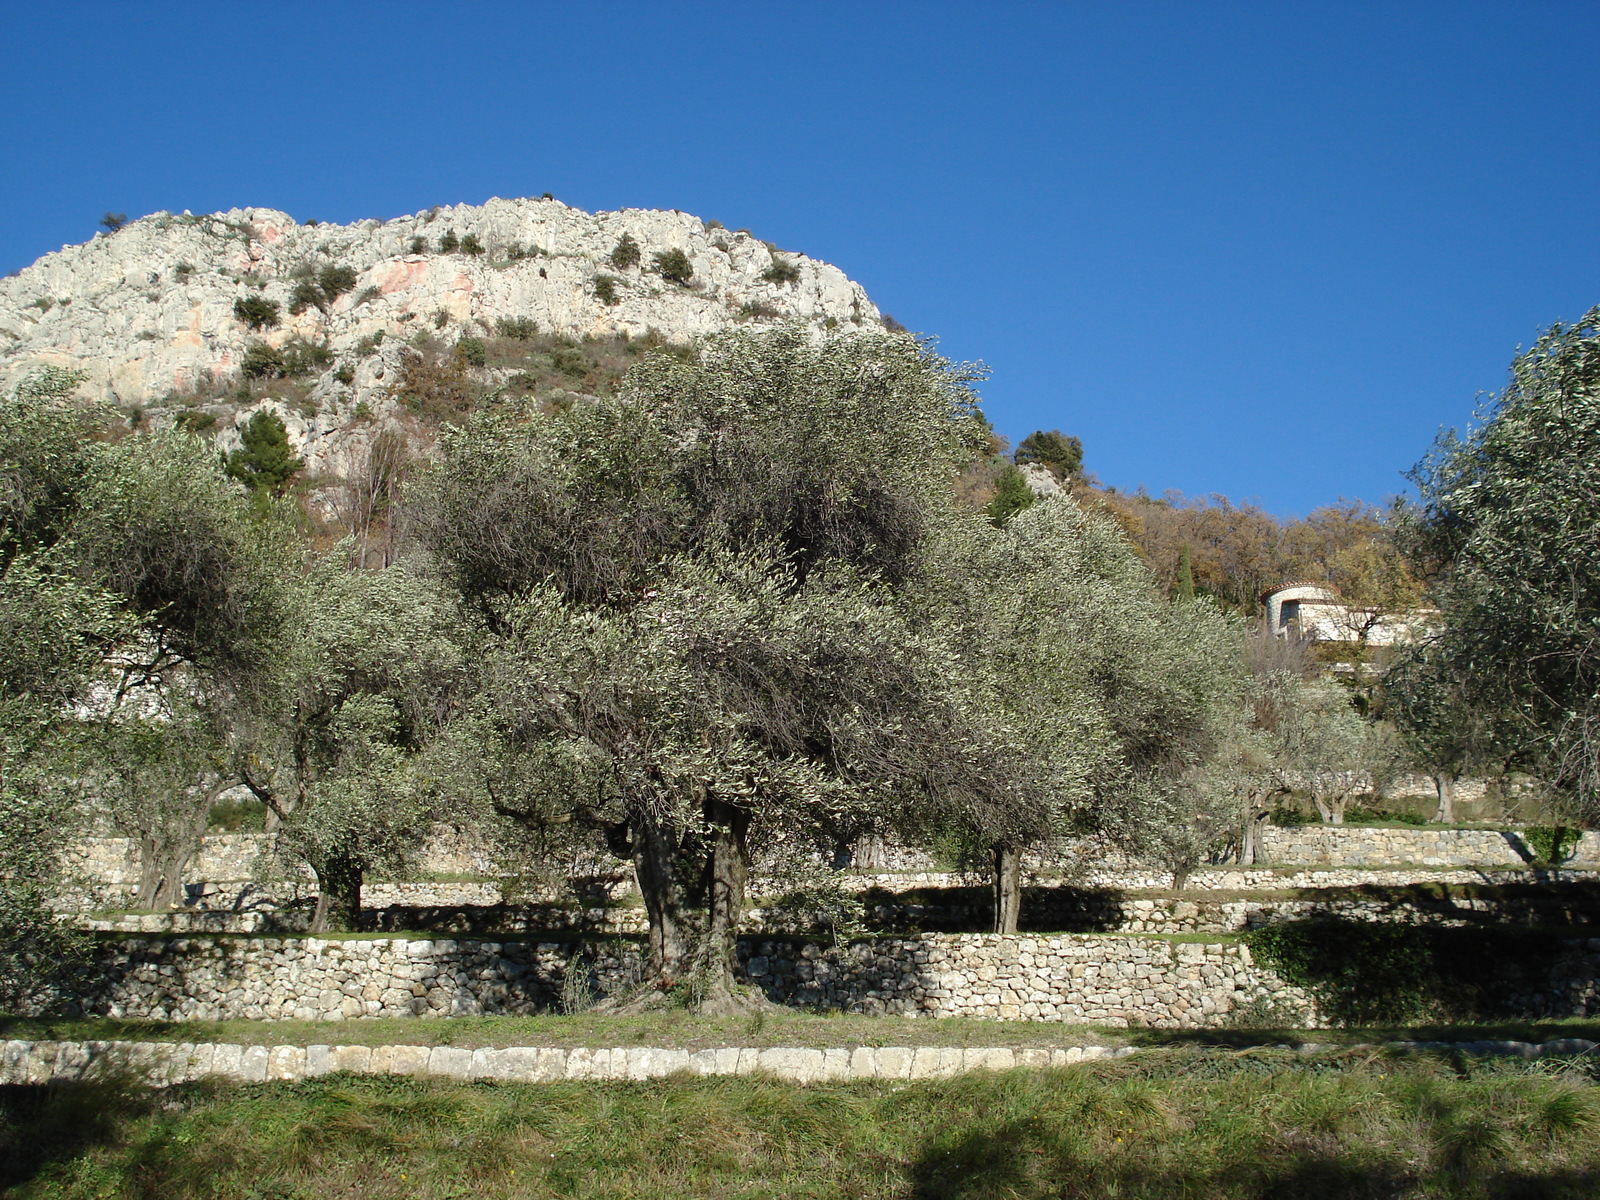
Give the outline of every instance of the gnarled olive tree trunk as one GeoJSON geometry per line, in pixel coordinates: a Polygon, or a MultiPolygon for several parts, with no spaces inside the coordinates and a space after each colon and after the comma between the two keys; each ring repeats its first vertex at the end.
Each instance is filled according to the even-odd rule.
{"type": "Polygon", "coordinates": [[[694,1010],[709,1014],[747,1010],[765,1003],[742,989],[736,975],[736,940],[744,912],[749,874],[750,809],[710,796],[703,803],[703,830],[685,834],[672,823],[640,811],[625,822],[625,837],[612,839],[614,852],[623,849],[633,864],[648,920],[646,981],[638,995],[607,1006],[620,1012],[655,1007],[672,995],[678,1003],[686,997],[694,1010]]]}
{"type": "Polygon", "coordinates": [[[1022,852],[1018,846],[997,842],[991,849],[992,889],[994,904],[993,932],[1001,934],[1014,934],[1018,932],[1022,895],[1020,879],[1022,852]]]}
{"type": "Polygon", "coordinates": [[[1454,810],[1455,776],[1448,772],[1440,771],[1433,774],[1432,778],[1436,788],[1438,804],[1435,821],[1446,824],[1452,824],[1456,820],[1454,810]]]}
{"type": "Polygon", "coordinates": [[[310,925],[310,933],[353,932],[359,930],[361,919],[361,893],[364,880],[364,864],[349,856],[336,855],[321,863],[312,864],[318,886],[318,894],[310,925]]]}
{"type": "Polygon", "coordinates": [[[185,874],[189,864],[200,850],[210,812],[217,799],[234,781],[226,780],[199,793],[191,810],[185,817],[139,837],[140,880],[134,904],[139,910],[166,910],[181,902],[185,874]]]}

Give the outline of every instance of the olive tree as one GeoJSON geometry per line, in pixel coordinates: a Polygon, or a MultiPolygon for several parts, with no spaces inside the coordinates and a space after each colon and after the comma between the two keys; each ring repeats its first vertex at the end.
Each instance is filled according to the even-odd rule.
{"type": "Polygon", "coordinates": [[[551,417],[493,412],[442,438],[443,460],[421,496],[417,524],[440,569],[484,622],[489,726],[523,764],[564,763],[593,783],[589,796],[562,797],[542,781],[496,775],[492,805],[529,823],[589,826],[633,866],[650,920],[650,972],[658,990],[692,983],[708,1008],[737,1004],[732,958],[752,840],[819,838],[868,814],[914,826],[936,810],[998,819],[1009,794],[991,778],[994,756],[956,658],[908,600],[949,509],[949,486],[980,432],[967,372],[905,336],[851,335],[814,340],[802,328],[733,332],[709,339],[690,360],[658,353],[630,372],[622,396],[551,417]]]}
{"type": "MultiPolygon", "coordinates": [[[[1400,537],[1424,576],[1440,618],[1413,653],[1411,687],[1439,686],[1456,695],[1448,710],[1490,718],[1499,746],[1513,761],[1546,779],[1565,797],[1574,816],[1589,824],[1600,817],[1600,545],[1593,533],[1600,525],[1600,308],[1571,325],[1554,325],[1512,361],[1509,385],[1478,413],[1478,424],[1465,434],[1444,433],[1412,474],[1419,498],[1403,514],[1400,537]]],[[[1435,724],[1433,717],[1406,703],[1397,716],[1412,731],[1435,724]]]]}
{"type": "Polygon", "coordinates": [[[404,562],[380,571],[355,571],[343,547],[314,565],[293,596],[292,632],[279,647],[281,665],[272,682],[237,719],[238,769],[246,786],[267,805],[276,849],[283,860],[310,865],[319,886],[312,930],[353,929],[360,925],[362,884],[371,871],[402,871],[413,858],[434,813],[436,797],[419,762],[448,719],[462,667],[458,614],[445,596],[404,562]]]}
{"type": "Polygon", "coordinates": [[[211,810],[221,795],[239,782],[230,770],[225,736],[215,727],[219,716],[180,687],[144,694],[85,732],[87,759],[82,772],[98,814],[138,847],[140,873],[133,906],[142,910],[165,910],[181,900],[185,869],[200,847],[211,810]]]}
{"type": "Polygon", "coordinates": [[[72,960],[81,940],[52,912],[52,901],[61,884],[61,857],[68,840],[81,825],[83,797],[77,783],[79,710],[94,689],[106,683],[105,652],[132,639],[137,627],[117,609],[115,597],[66,570],[54,554],[77,508],[77,493],[93,455],[80,409],[70,401],[81,376],[48,369],[31,377],[0,405],[0,1011],[47,1003],[59,971],[72,960]]]}
{"type": "Polygon", "coordinates": [[[1309,794],[1324,823],[1342,824],[1350,802],[1357,794],[1377,792],[1392,773],[1400,755],[1393,732],[1389,726],[1364,719],[1353,706],[1351,693],[1339,684],[1320,679],[1304,680],[1286,692],[1279,705],[1274,733],[1274,750],[1284,782],[1309,794]]]}
{"type": "Polygon", "coordinates": [[[232,760],[237,756],[236,718],[282,667],[281,650],[291,633],[288,594],[297,569],[286,515],[254,505],[223,473],[209,447],[193,436],[173,432],[134,436],[99,448],[58,554],[79,576],[107,588],[140,627],[140,635],[106,657],[115,678],[95,705],[97,762],[87,776],[96,783],[101,814],[140,848],[139,907],[163,907],[178,899],[186,866],[199,848],[210,809],[222,792],[240,781],[232,760]]]}
{"type": "Polygon", "coordinates": [[[1151,575],[1116,525],[1107,517],[1060,497],[1044,499],[996,530],[980,520],[951,526],[940,559],[942,567],[929,609],[952,624],[966,674],[981,681],[986,715],[996,741],[1019,751],[1005,778],[1015,816],[1006,827],[991,829],[985,846],[995,890],[995,929],[1015,933],[1020,912],[1020,865],[1024,848],[1063,834],[1091,837],[1169,861],[1176,875],[1186,874],[1202,851],[1190,778],[1214,754],[1237,704],[1243,681],[1231,645],[1237,634],[1233,624],[1205,604],[1176,605],[1160,598],[1151,575]]]}

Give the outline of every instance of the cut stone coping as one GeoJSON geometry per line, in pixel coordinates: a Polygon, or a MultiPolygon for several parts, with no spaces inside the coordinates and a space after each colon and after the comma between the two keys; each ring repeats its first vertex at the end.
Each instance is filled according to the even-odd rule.
{"type": "MultiPolygon", "coordinates": [[[[249,1045],[234,1043],[168,1043],[117,1041],[8,1041],[0,1044],[0,1086],[53,1084],[126,1077],[157,1087],[208,1079],[246,1083],[301,1080],[338,1072],[361,1075],[399,1075],[468,1081],[487,1080],[523,1083],[566,1081],[640,1081],[682,1074],[697,1076],[746,1076],[759,1073],[792,1083],[947,1078],[971,1071],[1063,1067],[1077,1063],[1125,1057],[1140,1052],[1140,1047],[1078,1046],[1054,1049],[931,1047],[722,1047],[696,1051],[641,1047],[584,1048],[512,1047],[471,1049],[449,1046],[397,1045],[249,1045]]],[[[1411,1041],[1349,1045],[1306,1043],[1296,1047],[1274,1044],[1227,1051],[1234,1056],[1256,1050],[1294,1050],[1302,1056],[1338,1052],[1438,1052],[1525,1059],[1590,1055],[1600,1049],[1595,1041],[1575,1038],[1540,1043],[1500,1040],[1455,1042],[1411,1041]]]]}

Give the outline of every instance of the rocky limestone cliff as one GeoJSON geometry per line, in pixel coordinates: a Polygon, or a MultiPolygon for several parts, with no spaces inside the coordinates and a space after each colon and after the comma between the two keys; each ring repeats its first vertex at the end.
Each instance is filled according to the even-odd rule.
{"type": "Polygon", "coordinates": [[[680,343],[738,322],[798,319],[822,327],[880,327],[881,317],[862,289],[838,269],[684,213],[640,210],[588,214],[550,199],[491,200],[482,206],[453,206],[387,221],[367,220],[349,226],[298,224],[284,212],[251,208],[204,216],[157,213],[53,254],[0,281],[0,395],[43,365],[77,368],[88,374],[80,394],[116,404],[134,423],[157,428],[181,419],[232,449],[245,420],[262,406],[278,411],[311,474],[332,481],[360,463],[378,430],[405,422],[395,391],[407,347],[495,335],[511,322],[549,337],[580,339],[659,337],[680,343]],[[279,350],[315,347],[314,365],[294,387],[241,379],[241,366],[254,342],[279,350]],[[305,304],[304,289],[326,267],[350,268],[355,284],[328,302],[305,304]],[[279,306],[278,324],[252,330],[235,313],[235,302],[254,296],[279,306]],[[693,272],[685,284],[662,276],[654,256],[681,250],[693,272]],[[609,261],[624,233],[640,248],[639,264],[619,267],[609,261]]]}

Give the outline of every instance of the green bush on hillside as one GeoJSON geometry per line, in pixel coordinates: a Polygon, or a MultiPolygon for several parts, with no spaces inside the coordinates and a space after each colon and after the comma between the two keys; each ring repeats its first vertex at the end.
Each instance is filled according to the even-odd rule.
{"type": "Polygon", "coordinates": [[[280,351],[264,342],[256,341],[247,346],[241,359],[240,371],[246,379],[267,379],[283,377],[285,371],[284,356],[280,351]]]}
{"type": "Polygon", "coordinates": [[[485,365],[487,360],[487,346],[482,338],[470,336],[463,336],[456,342],[455,352],[459,360],[466,365],[476,367],[481,367],[485,365]]]}
{"type": "Polygon", "coordinates": [[[280,322],[280,307],[277,302],[258,294],[253,294],[237,298],[233,305],[233,315],[250,330],[257,331],[276,327],[280,322]]]}
{"type": "Polygon", "coordinates": [[[537,322],[531,318],[516,318],[502,317],[495,320],[495,331],[498,336],[523,341],[531,340],[538,332],[537,322]]]}
{"type": "Polygon", "coordinates": [[[624,270],[639,266],[641,259],[641,249],[631,234],[625,232],[618,241],[609,257],[610,264],[617,269],[624,270]]]}
{"type": "Polygon", "coordinates": [[[290,451],[285,424],[273,411],[263,408],[254,413],[241,434],[242,447],[228,455],[226,473],[253,491],[280,493],[290,478],[303,468],[304,462],[290,451]]]}
{"type": "Polygon", "coordinates": [[[691,282],[693,275],[693,267],[685,252],[678,247],[654,254],[653,259],[656,271],[664,279],[685,287],[691,282]]]}
{"type": "Polygon", "coordinates": [[[786,256],[775,256],[771,265],[761,274],[761,279],[779,286],[798,283],[801,277],[799,266],[791,259],[786,256]]]}
{"type": "Polygon", "coordinates": [[[326,265],[319,271],[317,280],[326,303],[331,303],[340,296],[353,290],[358,280],[357,272],[352,268],[342,265],[326,265]]]}

